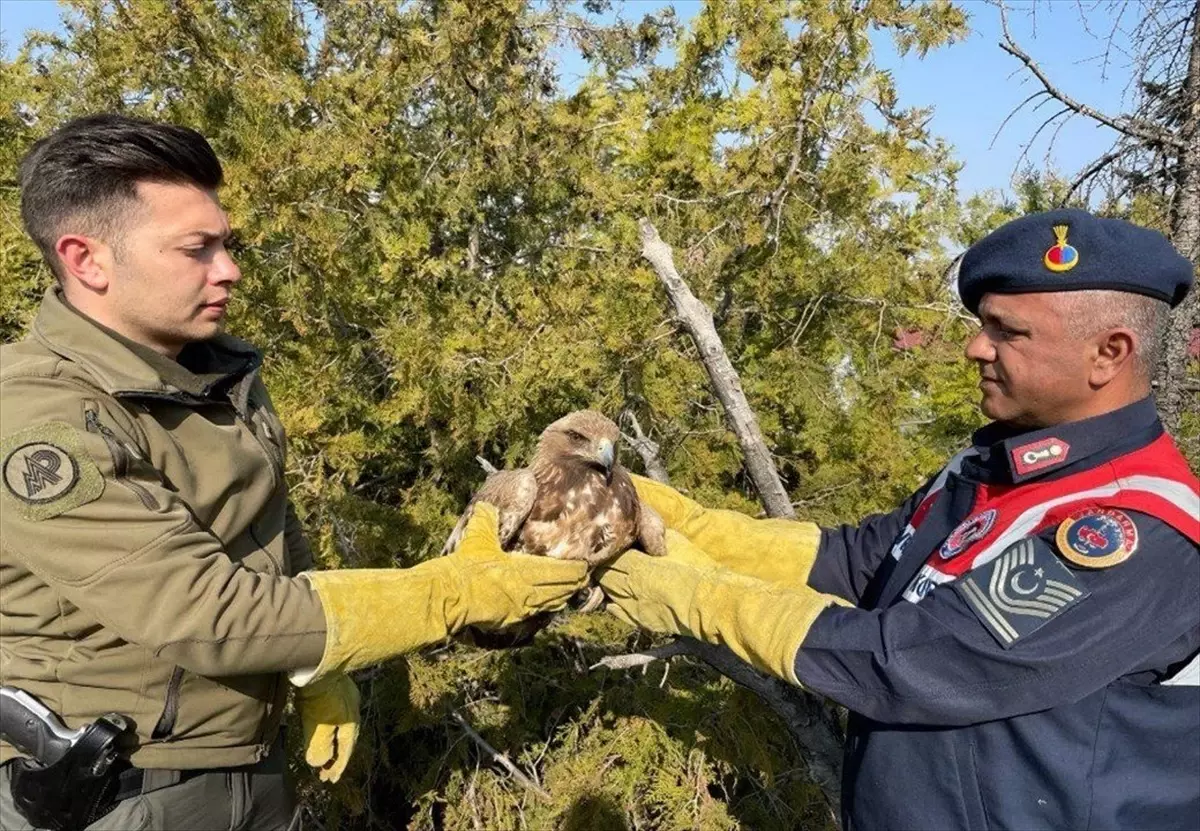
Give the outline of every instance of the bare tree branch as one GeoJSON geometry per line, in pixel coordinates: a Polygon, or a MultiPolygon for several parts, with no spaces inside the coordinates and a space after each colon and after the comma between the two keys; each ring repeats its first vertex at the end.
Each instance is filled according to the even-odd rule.
{"type": "MultiPolygon", "coordinates": [[[[1183,99],[1186,103],[1185,120],[1180,133],[1185,144],[1179,159],[1175,190],[1173,194],[1171,238],[1176,247],[1192,262],[1194,268],[1200,268],[1200,2],[1196,2],[1191,13],[1191,39],[1187,74],[1184,80],[1183,99]]],[[[1188,346],[1193,330],[1200,325],[1200,292],[1194,287],[1189,296],[1173,311],[1162,362],[1156,380],[1159,409],[1168,430],[1178,435],[1184,412],[1195,406],[1194,399],[1184,388],[1187,376],[1188,346]]]]}
{"type": "Polygon", "coordinates": [[[645,434],[635,413],[631,410],[626,410],[621,418],[628,423],[633,432],[632,436],[622,430],[621,436],[638,454],[642,459],[646,474],[650,478],[665,484],[669,482],[669,475],[666,468],[661,459],[659,445],[645,434]]]}
{"type": "Polygon", "coordinates": [[[456,709],[450,709],[450,715],[470,738],[495,761],[503,767],[525,788],[534,794],[543,801],[548,803],[552,801],[550,794],[538,785],[509,759],[507,755],[497,750],[484,739],[456,709]]]}
{"type": "Polygon", "coordinates": [[[1124,153],[1124,148],[1112,151],[1103,156],[1079,174],[1069,187],[1063,199],[1063,203],[1067,203],[1078,189],[1101,172],[1124,153]]]}
{"type": "Polygon", "coordinates": [[[1019,59],[1042,84],[1048,94],[1060,102],[1069,110],[1088,117],[1125,135],[1146,141],[1166,144],[1183,149],[1182,138],[1155,125],[1125,117],[1112,117],[1072,98],[1051,81],[1036,61],[1020,47],[1013,37],[1008,25],[1006,4],[1000,0],[999,5],[1003,33],[1005,40],[999,44],[1001,49],[1019,59]]]}
{"type": "Polygon", "coordinates": [[[739,375],[730,361],[714,324],[711,312],[692,292],[675,268],[671,247],[662,240],[653,224],[643,217],[639,222],[643,247],[642,256],[649,261],[666,290],[678,317],[695,342],[714,389],[725,411],[728,421],[742,448],[747,471],[758,492],[769,515],[794,518],[795,514],[788,495],[775,467],[755,415],[743,391],[739,375]]]}

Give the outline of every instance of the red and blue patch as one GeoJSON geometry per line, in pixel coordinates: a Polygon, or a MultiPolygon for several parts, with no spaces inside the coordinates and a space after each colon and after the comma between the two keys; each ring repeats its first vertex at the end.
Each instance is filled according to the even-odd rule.
{"type": "Polygon", "coordinates": [[[1072,563],[1087,568],[1106,568],[1128,559],[1138,546],[1138,534],[1135,524],[1127,514],[1120,510],[1105,508],[1090,508],[1072,513],[1060,525],[1056,534],[1056,541],[1061,554],[1072,563]]]}
{"type": "Polygon", "coordinates": [[[939,556],[944,560],[951,559],[964,551],[973,543],[983,538],[993,528],[997,515],[997,509],[990,509],[984,512],[969,517],[957,526],[945,540],[939,550],[939,556]]]}

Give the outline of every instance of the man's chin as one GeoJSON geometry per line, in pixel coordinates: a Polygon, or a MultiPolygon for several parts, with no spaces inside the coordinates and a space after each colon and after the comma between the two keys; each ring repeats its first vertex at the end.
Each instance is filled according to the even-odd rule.
{"type": "Polygon", "coordinates": [[[192,342],[208,340],[223,332],[226,328],[224,318],[218,320],[204,321],[198,323],[192,327],[188,333],[188,340],[192,342]]]}
{"type": "Polygon", "coordinates": [[[1000,397],[985,390],[981,396],[980,407],[981,412],[989,419],[995,421],[1005,421],[1012,417],[1013,413],[1012,409],[1004,406],[1004,402],[1000,397]]]}

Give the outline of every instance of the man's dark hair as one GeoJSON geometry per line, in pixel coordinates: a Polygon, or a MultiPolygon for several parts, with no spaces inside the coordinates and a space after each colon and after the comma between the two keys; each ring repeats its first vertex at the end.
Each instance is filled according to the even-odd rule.
{"type": "Polygon", "coordinates": [[[116,114],[98,114],[71,120],[34,145],[19,165],[22,222],[58,278],[62,277],[55,246],[59,237],[70,230],[97,236],[114,246],[119,245],[122,222],[135,197],[138,182],[190,184],[214,191],[221,183],[224,174],[215,153],[204,137],[190,128],[116,114]]]}

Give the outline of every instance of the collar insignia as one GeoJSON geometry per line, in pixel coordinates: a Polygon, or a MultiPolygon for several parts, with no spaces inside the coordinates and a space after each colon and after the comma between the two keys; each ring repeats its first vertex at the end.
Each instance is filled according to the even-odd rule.
{"type": "Polygon", "coordinates": [[[1063,557],[1075,565],[1092,569],[1105,568],[1120,563],[1129,558],[1138,547],[1138,536],[1136,526],[1128,515],[1120,510],[1104,508],[1090,508],[1074,512],[1061,523],[1056,534],[1056,543],[1063,557]]]}
{"type": "Polygon", "coordinates": [[[1068,443],[1060,439],[1051,437],[1016,447],[1009,452],[1013,465],[1013,469],[1017,475],[1022,476],[1061,464],[1067,460],[1070,447],[1068,443]]]}
{"type": "Polygon", "coordinates": [[[1079,254],[1077,249],[1067,243],[1068,225],[1057,225],[1052,227],[1057,242],[1045,252],[1044,259],[1044,266],[1053,272],[1062,272],[1069,271],[1079,263],[1079,254]]]}

